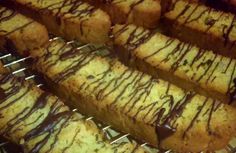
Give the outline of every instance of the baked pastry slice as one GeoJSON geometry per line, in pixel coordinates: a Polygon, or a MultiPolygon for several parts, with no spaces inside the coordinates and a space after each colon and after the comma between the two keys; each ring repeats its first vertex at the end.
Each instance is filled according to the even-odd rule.
{"type": "Polygon", "coordinates": [[[2,6],[0,6],[0,49],[6,49],[13,52],[17,50],[21,55],[23,55],[27,54],[28,50],[34,49],[43,45],[48,41],[48,33],[45,27],[37,22],[27,17],[26,17],[19,13],[15,11],[2,6]]]}
{"type": "Polygon", "coordinates": [[[0,75],[0,98],[1,96],[0,110],[1,116],[0,121],[1,125],[0,134],[9,140],[23,146],[24,152],[33,153],[33,152],[44,153],[46,152],[51,153],[57,153],[61,152],[68,153],[75,153],[79,151],[81,153],[129,153],[144,153],[145,151],[136,144],[129,143],[111,144],[106,140],[101,132],[92,121],[86,121],[77,113],[71,111],[56,97],[47,92],[41,90],[31,83],[24,81],[24,78],[15,77],[9,73],[5,75],[0,75]]]}
{"type": "Polygon", "coordinates": [[[236,37],[235,16],[232,14],[214,10],[215,9],[196,3],[190,3],[186,1],[182,0],[172,0],[172,4],[170,7],[170,11],[164,14],[164,19],[166,23],[167,28],[166,28],[170,35],[179,38],[180,40],[196,44],[202,48],[212,50],[216,53],[231,57],[236,58],[236,47],[235,43],[236,41],[236,37]]]}
{"type": "Polygon", "coordinates": [[[132,25],[115,25],[113,29],[114,43],[116,47],[116,52],[126,64],[128,64],[154,76],[160,77],[188,90],[192,90],[210,97],[216,98],[226,103],[233,103],[236,99],[236,60],[231,58],[221,56],[210,51],[198,48],[198,47],[185,43],[173,38],[168,37],[159,33],[152,33],[146,29],[132,25]]]}
{"type": "Polygon", "coordinates": [[[163,149],[172,149],[178,152],[196,152],[210,150],[216,150],[224,147],[235,133],[236,127],[235,121],[236,117],[236,111],[235,109],[216,100],[199,95],[193,92],[187,92],[167,82],[160,79],[155,79],[148,75],[127,67],[123,65],[115,59],[96,50],[84,50],[78,49],[72,44],[67,44],[62,40],[55,40],[50,42],[46,48],[33,51],[31,55],[35,60],[35,68],[44,75],[53,91],[59,96],[67,100],[68,104],[78,108],[82,113],[94,116],[102,121],[112,125],[112,126],[141,140],[145,140],[151,144],[163,149]]]}
{"type": "Polygon", "coordinates": [[[89,0],[84,0],[96,6],[100,7],[109,14],[113,23],[118,23],[122,24],[127,23],[131,23],[148,28],[156,28],[161,14],[161,9],[160,2],[157,0],[121,0],[123,1],[117,0],[89,0]]]}
{"type": "Polygon", "coordinates": [[[109,16],[105,12],[90,5],[80,0],[39,0],[41,1],[35,0],[13,0],[16,4],[16,9],[21,8],[28,14],[32,14],[35,18],[41,21],[48,29],[51,32],[55,35],[60,36],[69,40],[79,39],[80,41],[88,43],[105,43],[108,39],[108,34],[110,30],[111,24],[109,16]]]}

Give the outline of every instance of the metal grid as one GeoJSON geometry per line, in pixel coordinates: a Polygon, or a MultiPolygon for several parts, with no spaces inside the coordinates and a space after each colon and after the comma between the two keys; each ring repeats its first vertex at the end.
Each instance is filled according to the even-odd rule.
{"type": "MultiPolygon", "coordinates": [[[[11,73],[17,75],[26,77],[25,78],[25,80],[35,82],[38,87],[40,87],[44,86],[42,79],[37,79],[41,76],[39,76],[31,71],[29,65],[27,61],[31,59],[31,57],[26,57],[22,58],[18,56],[14,55],[10,53],[6,53],[4,54],[0,54],[0,59],[4,65],[4,67],[9,69],[11,73]],[[37,80],[41,80],[42,81],[37,81],[37,80]]],[[[125,142],[130,142],[134,141],[129,134],[126,134],[118,132],[112,129],[113,128],[109,125],[105,125],[98,121],[92,117],[86,117],[81,115],[81,119],[82,118],[89,122],[91,121],[96,123],[100,130],[102,130],[112,145],[114,143],[125,142]]],[[[8,151],[7,152],[8,148],[14,146],[14,144],[12,144],[6,141],[7,140],[1,140],[0,138],[0,153],[22,153],[22,151],[19,152],[19,147],[17,151],[18,152],[8,151]]],[[[212,153],[236,153],[236,138],[234,138],[227,146],[225,149],[219,151],[211,152],[212,153]]],[[[88,48],[91,49],[97,48],[98,50],[102,48],[100,47],[88,44],[82,44],[77,42],[71,41],[67,43],[77,43],[79,49],[84,49],[88,48]]],[[[148,143],[143,142],[139,144],[151,153],[155,153],[159,152],[157,148],[154,148],[148,145],[148,143]]],[[[166,153],[174,153],[170,150],[165,152],[166,153]]],[[[104,46],[103,47],[104,49],[104,47],[108,50],[111,48],[104,46]]],[[[53,39],[50,40],[59,39],[61,39],[57,37],[53,39]]],[[[77,112],[77,109],[72,110],[77,112]]]]}

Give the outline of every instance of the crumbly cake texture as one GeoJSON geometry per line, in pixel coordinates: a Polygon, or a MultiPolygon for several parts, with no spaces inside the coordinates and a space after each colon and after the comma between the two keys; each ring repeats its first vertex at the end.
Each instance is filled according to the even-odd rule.
{"type": "Polygon", "coordinates": [[[236,82],[236,60],[234,59],[225,57],[207,50],[198,48],[193,45],[185,43],[173,38],[165,36],[159,33],[151,32],[149,30],[133,25],[115,25],[113,29],[114,43],[116,47],[116,52],[125,63],[140,70],[155,76],[160,77],[188,90],[192,90],[210,97],[217,98],[223,102],[232,104],[236,100],[235,97],[236,92],[235,88],[236,82]]]}
{"type": "Polygon", "coordinates": [[[2,6],[0,6],[0,49],[5,49],[14,52],[17,50],[21,55],[24,55],[28,53],[28,50],[34,49],[43,45],[48,41],[48,33],[45,27],[42,25],[31,19],[26,17],[21,14],[2,6]]]}
{"type": "Polygon", "coordinates": [[[123,1],[117,0],[105,0],[107,1],[101,0],[84,0],[96,6],[101,8],[109,14],[113,23],[117,23],[122,24],[127,23],[131,23],[148,28],[156,28],[161,15],[161,9],[160,2],[156,0],[121,0],[123,1]]]}
{"type": "Polygon", "coordinates": [[[129,133],[135,137],[163,149],[172,149],[178,152],[195,152],[220,149],[226,146],[235,133],[236,127],[235,121],[236,117],[236,110],[233,108],[218,101],[197,94],[192,92],[187,92],[163,80],[154,78],[138,71],[128,68],[109,56],[99,55],[101,53],[93,50],[89,51],[85,51],[78,49],[71,44],[67,44],[62,40],[54,40],[49,43],[47,47],[32,52],[31,56],[35,59],[35,63],[34,67],[45,76],[53,90],[61,97],[67,100],[68,104],[78,108],[81,112],[95,117],[126,133],[129,133]]]}
{"type": "Polygon", "coordinates": [[[173,36],[179,38],[180,40],[196,44],[202,48],[212,50],[222,55],[231,57],[236,58],[236,44],[235,46],[236,38],[235,15],[229,13],[225,13],[203,5],[199,3],[192,3],[187,1],[181,0],[172,0],[172,3],[169,8],[169,12],[164,14],[164,20],[166,24],[166,29],[172,37],[173,36]]]}
{"type": "Polygon", "coordinates": [[[49,31],[56,35],[61,36],[68,40],[72,40],[77,39],[83,42],[88,43],[103,43],[108,41],[108,36],[111,26],[111,22],[109,16],[105,12],[90,5],[84,2],[76,0],[19,0],[14,1],[16,4],[16,8],[18,8],[17,5],[24,9],[33,14],[47,27],[49,31]]]}
{"type": "Polygon", "coordinates": [[[86,121],[77,113],[71,111],[56,97],[36,87],[31,83],[24,81],[24,78],[16,77],[10,74],[6,74],[4,75],[0,75],[0,95],[1,99],[0,108],[1,116],[0,121],[1,125],[0,134],[11,141],[22,145],[25,152],[34,153],[57,153],[61,152],[68,153],[74,153],[79,151],[81,153],[132,153],[144,153],[146,152],[134,143],[123,143],[110,145],[101,132],[92,121],[86,121]]]}

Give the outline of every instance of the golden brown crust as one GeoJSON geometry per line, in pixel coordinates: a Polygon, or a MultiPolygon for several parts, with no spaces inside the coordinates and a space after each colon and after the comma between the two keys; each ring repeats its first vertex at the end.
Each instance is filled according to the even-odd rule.
{"type": "Polygon", "coordinates": [[[106,56],[105,57],[97,56],[99,52],[93,51],[89,52],[76,49],[70,45],[61,40],[55,40],[49,44],[47,48],[38,50],[32,53],[33,58],[35,58],[35,66],[37,70],[45,76],[53,89],[58,95],[68,100],[71,105],[79,108],[80,111],[96,117],[101,120],[110,124],[119,129],[153,145],[158,145],[165,149],[172,149],[179,152],[196,152],[210,150],[217,150],[225,146],[235,133],[236,127],[235,123],[236,115],[236,110],[215,100],[191,92],[187,92],[171,84],[160,79],[155,79],[143,73],[130,69],[126,67],[116,60],[106,56]]]}
{"type": "Polygon", "coordinates": [[[160,2],[156,0],[122,0],[124,1],[116,0],[110,0],[106,1],[102,0],[83,0],[89,2],[97,6],[102,8],[110,15],[112,22],[116,24],[117,23],[122,24],[127,23],[131,23],[148,28],[156,28],[161,15],[161,9],[160,2]]]}
{"type": "Polygon", "coordinates": [[[235,101],[236,65],[236,60],[218,55],[210,51],[201,49],[189,44],[181,42],[179,40],[165,36],[159,33],[152,33],[146,29],[132,25],[115,25],[113,29],[114,41],[117,48],[116,51],[123,61],[131,66],[133,66],[147,73],[160,77],[188,90],[192,90],[210,97],[217,98],[226,103],[232,103],[235,101]]]}
{"type": "Polygon", "coordinates": [[[215,51],[217,53],[227,56],[235,58],[236,47],[235,43],[236,39],[235,17],[233,14],[221,12],[222,11],[217,11],[209,7],[202,5],[198,3],[190,3],[186,1],[180,0],[172,0],[171,10],[165,14],[164,17],[169,34],[178,38],[183,41],[189,42],[197,45],[203,48],[215,51]]]}
{"type": "Polygon", "coordinates": [[[86,121],[77,113],[71,111],[56,97],[41,90],[31,83],[24,81],[24,78],[17,78],[10,74],[8,75],[0,75],[0,95],[1,99],[0,110],[1,116],[0,121],[1,125],[0,134],[11,141],[12,141],[23,146],[24,152],[37,153],[35,152],[43,153],[47,152],[52,153],[62,152],[69,153],[80,151],[82,153],[92,152],[103,153],[105,152],[110,153],[129,153],[133,152],[138,153],[144,153],[146,152],[135,143],[111,144],[106,140],[101,132],[92,121],[86,121]]]}
{"type": "Polygon", "coordinates": [[[103,43],[108,41],[108,34],[110,30],[111,24],[109,16],[106,13],[99,9],[97,9],[90,5],[81,1],[73,0],[43,0],[39,1],[31,0],[18,0],[14,2],[30,12],[34,14],[35,13],[37,17],[40,17],[40,21],[47,27],[49,31],[56,35],[61,36],[69,40],[78,39],[83,42],[90,43],[103,43]]]}
{"type": "Polygon", "coordinates": [[[48,41],[48,33],[45,27],[42,25],[31,19],[26,17],[15,11],[9,9],[5,7],[0,6],[0,48],[2,49],[6,49],[12,52],[16,52],[16,50],[19,54],[24,55],[28,54],[28,50],[34,49],[43,45],[48,41]]]}

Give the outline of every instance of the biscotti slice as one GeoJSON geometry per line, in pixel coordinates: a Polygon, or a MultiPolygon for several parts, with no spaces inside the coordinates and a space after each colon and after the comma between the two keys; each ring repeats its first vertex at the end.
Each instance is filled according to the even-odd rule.
{"type": "Polygon", "coordinates": [[[66,100],[68,104],[77,108],[83,113],[94,116],[100,120],[109,124],[115,128],[130,134],[138,139],[146,141],[153,145],[163,149],[172,149],[178,152],[196,152],[210,150],[216,150],[224,147],[235,133],[236,127],[235,121],[236,117],[236,110],[233,108],[218,101],[190,92],[185,91],[167,82],[160,79],[155,79],[148,75],[127,67],[123,65],[115,59],[96,50],[87,50],[77,48],[72,44],[67,44],[62,40],[57,39],[49,43],[47,47],[32,52],[31,56],[35,59],[34,66],[38,71],[44,75],[53,91],[66,100]]]}
{"type": "Polygon", "coordinates": [[[110,15],[112,22],[116,24],[117,23],[122,24],[127,23],[131,23],[148,28],[156,28],[161,14],[161,9],[160,2],[156,0],[111,0],[107,1],[101,0],[85,0],[94,5],[100,7],[110,15]]]}
{"type": "Polygon", "coordinates": [[[17,50],[21,55],[24,55],[28,53],[28,50],[31,50],[41,46],[45,44],[48,40],[48,33],[45,27],[44,26],[29,18],[24,16],[21,14],[15,11],[2,6],[0,6],[0,49],[5,49],[13,52],[17,50]]]}
{"type": "Polygon", "coordinates": [[[182,42],[177,39],[171,38],[158,33],[152,33],[148,30],[134,25],[115,25],[113,29],[114,43],[116,47],[116,52],[125,63],[154,76],[160,77],[188,90],[191,90],[220,100],[223,102],[230,104],[234,102],[236,97],[236,60],[216,54],[211,51],[201,49],[189,44],[182,42]]]}
{"type": "Polygon", "coordinates": [[[57,153],[61,152],[68,153],[78,153],[78,149],[80,153],[94,153],[92,152],[101,153],[144,153],[145,151],[136,144],[128,143],[115,144],[111,145],[105,138],[101,132],[92,121],[87,122],[77,113],[71,111],[56,97],[39,89],[29,82],[24,81],[24,78],[15,77],[10,74],[5,75],[0,75],[0,98],[1,96],[0,110],[1,116],[0,121],[1,125],[0,134],[9,140],[23,146],[24,152],[33,153],[57,153]]]}
{"type": "Polygon", "coordinates": [[[183,41],[189,42],[197,45],[202,48],[212,50],[219,54],[226,56],[236,58],[236,43],[235,45],[236,39],[235,16],[232,14],[214,10],[215,9],[196,3],[190,3],[186,1],[180,0],[172,0],[172,5],[170,6],[171,10],[164,15],[164,19],[166,24],[166,28],[170,35],[178,38],[183,41]]]}
{"type": "Polygon", "coordinates": [[[101,10],[94,7],[80,0],[39,0],[41,1],[35,0],[13,0],[16,4],[16,9],[20,8],[24,11],[21,12],[27,12],[28,15],[30,12],[33,16],[46,26],[50,32],[51,32],[55,35],[61,36],[66,39],[71,40],[77,39],[82,42],[89,43],[103,43],[107,41],[109,37],[108,36],[111,26],[111,22],[109,17],[106,13],[101,10]]]}

